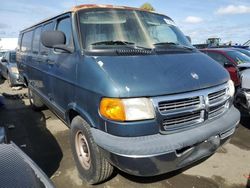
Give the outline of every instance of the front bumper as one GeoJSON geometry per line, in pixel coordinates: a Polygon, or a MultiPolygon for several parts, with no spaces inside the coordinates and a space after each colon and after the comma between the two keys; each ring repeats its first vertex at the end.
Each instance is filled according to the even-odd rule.
{"type": "Polygon", "coordinates": [[[207,123],[195,128],[181,132],[167,135],[160,135],[162,134],[138,137],[122,137],[114,136],[93,128],[92,133],[95,141],[102,149],[107,159],[116,167],[130,174],[140,176],[152,176],[161,174],[182,168],[203,158],[212,155],[217,149],[221,145],[227,141],[234,132],[237,125],[238,125],[240,118],[240,112],[232,106],[223,116],[213,121],[207,123]]]}

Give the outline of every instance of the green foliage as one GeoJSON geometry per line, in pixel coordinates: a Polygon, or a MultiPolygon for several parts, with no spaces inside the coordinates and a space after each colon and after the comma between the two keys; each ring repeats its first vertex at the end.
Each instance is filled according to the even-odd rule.
{"type": "Polygon", "coordinates": [[[149,11],[155,11],[155,10],[151,4],[149,3],[145,3],[139,8],[149,11]]]}

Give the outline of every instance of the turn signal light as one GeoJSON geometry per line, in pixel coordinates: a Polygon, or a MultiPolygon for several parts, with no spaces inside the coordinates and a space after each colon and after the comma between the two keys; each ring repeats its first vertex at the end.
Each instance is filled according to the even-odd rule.
{"type": "Polygon", "coordinates": [[[101,115],[108,119],[118,121],[125,121],[126,117],[125,116],[125,112],[124,105],[121,99],[105,98],[103,98],[100,104],[100,111],[101,115]]]}

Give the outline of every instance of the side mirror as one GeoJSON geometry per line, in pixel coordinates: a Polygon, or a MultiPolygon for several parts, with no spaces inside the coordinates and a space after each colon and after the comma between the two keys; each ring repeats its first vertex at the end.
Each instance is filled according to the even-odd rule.
{"type": "Polygon", "coordinates": [[[60,31],[44,31],[41,35],[41,41],[44,46],[48,48],[51,48],[63,50],[67,52],[72,53],[73,51],[73,49],[65,45],[66,41],[66,37],[64,33],[60,31]]]}
{"type": "Polygon", "coordinates": [[[191,37],[190,36],[186,36],[186,37],[191,44],[192,42],[191,37]]]}
{"type": "Polygon", "coordinates": [[[1,62],[6,62],[7,64],[7,59],[5,59],[4,56],[1,60],[1,62]]]}

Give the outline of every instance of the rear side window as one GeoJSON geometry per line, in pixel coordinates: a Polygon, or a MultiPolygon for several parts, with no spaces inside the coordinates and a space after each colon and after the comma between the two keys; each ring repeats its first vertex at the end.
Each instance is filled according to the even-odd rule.
{"type": "Polygon", "coordinates": [[[65,34],[66,38],[66,45],[74,47],[73,46],[72,33],[72,29],[71,24],[70,17],[65,17],[67,18],[61,19],[59,20],[57,26],[57,30],[61,31],[65,34]]]}
{"type": "Polygon", "coordinates": [[[33,40],[32,51],[34,54],[38,54],[39,52],[39,45],[40,41],[41,27],[39,27],[35,29],[34,34],[33,40]]]}
{"type": "Polygon", "coordinates": [[[31,50],[32,37],[33,31],[30,31],[23,34],[23,35],[21,47],[21,51],[24,52],[30,52],[31,50]]]}
{"type": "MultiPolygon", "coordinates": [[[[42,31],[42,32],[47,31],[53,31],[54,29],[54,22],[50,22],[52,23],[49,23],[43,26],[42,31]]],[[[42,45],[42,43],[39,44],[41,44],[40,47],[40,54],[43,55],[48,55],[50,51],[50,48],[48,48],[42,45]]]]}
{"type": "Polygon", "coordinates": [[[221,54],[212,52],[207,52],[207,56],[208,55],[223,66],[224,66],[225,63],[231,63],[226,57],[221,54]]]}

